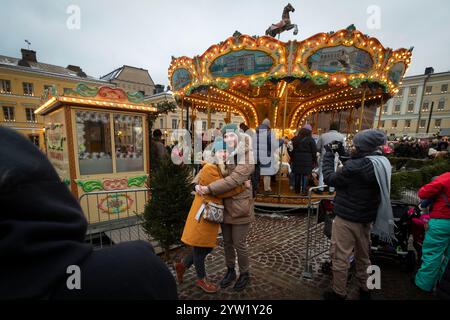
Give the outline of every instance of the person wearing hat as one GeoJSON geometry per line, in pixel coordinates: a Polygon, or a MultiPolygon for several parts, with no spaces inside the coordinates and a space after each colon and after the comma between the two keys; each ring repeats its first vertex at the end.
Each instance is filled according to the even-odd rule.
{"type": "MultiPolygon", "coordinates": [[[[207,279],[205,268],[205,259],[212,251],[217,244],[217,237],[219,230],[219,224],[207,221],[198,213],[203,204],[211,202],[218,205],[223,205],[223,199],[231,197],[239,194],[245,190],[245,186],[243,184],[236,187],[232,190],[218,195],[207,194],[203,195],[197,192],[187,218],[182,236],[181,241],[187,245],[193,247],[191,253],[185,257],[182,261],[175,264],[178,282],[182,284],[184,272],[194,264],[197,276],[196,285],[208,293],[214,293],[218,291],[218,286],[207,279]]],[[[227,154],[226,145],[221,137],[217,137],[213,144],[213,163],[206,163],[193,181],[198,185],[208,185],[229,175],[225,167],[225,162],[227,158],[227,154]]]]}
{"type": "MultiPolygon", "coordinates": [[[[334,122],[330,124],[329,131],[321,135],[317,143],[317,149],[320,153],[319,174],[319,186],[322,186],[324,184],[323,173],[323,159],[326,152],[325,146],[335,141],[341,142],[344,148],[345,146],[345,136],[338,132],[339,128],[339,122],[334,122]]],[[[335,168],[337,168],[339,158],[336,154],[335,159],[335,168]]],[[[330,193],[334,192],[334,187],[329,187],[328,189],[330,193]]],[[[318,189],[319,193],[324,191],[324,188],[318,189]]]]}
{"type": "Polygon", "coordinates": [[[323,171],[325,183],[330,186],[335,187],[336,193],[334,204],[334,211],[336,215],[332,226],[331,253],[333,277],[332,277],[331,290],[324,292],[324,299],[345,299],[347,292],[347,275],[349,267],[349,258],[353,253],[356,264],[356,275],[359,285],[361,299],[370,299],[370,292],[367,287],[367,281],[368,277],[367,268],[371,265],[369,257],[370,239],[371,232],[384,241],[389,242],[395,239],[393,215],[390,200],[390,190],[391,166],[387,158],[382,155],[381,148],[387,141],[384,132],[374,129],[360,131],[353,139],[353,148],[351,152],[351,158],[345,162],[341,170],[335,171],[335,157],[331,145],[325,145],[326,151],[323,162],[323,171]]]}
{"type": "Polygon", "coordinates": [[[224,198],[224,219],[221,226],[224,243],[225,262],[227,267],[227,271],[220,283],[221,288],[225,288],[234,283],[234,290],[239,291],[245,289],[250,280],[250,275],[249,252],[247,241],[247,237],[251,223],[255,220],[254,207],[254,201],[250,179],[255,167],[252,148],[252,139],[241,131],[236,124],[228,124],[222,128],[222,131],[227,148],[226,172],[228,173],[222,179],[200,186],[199,190],[201,194],[218,196],[227,193],[245,183],[246,189],[237,195],[224,198]],[[235,269],[237,255],[239,270],[239,277],[236,281],[237,276],[235,269]]]}
{"type": "Polygon", "coordinates": [[[316,144],[312,136],[312,129],[311,125],[307,124],[299,131],[299,133],[292,141],[293,149],[290,154],[292,163],[292,170],[295,177],[294,189],[297,194],[307,195],[307,184],[310,176],[317,160],[317,149],[316,144]]]}

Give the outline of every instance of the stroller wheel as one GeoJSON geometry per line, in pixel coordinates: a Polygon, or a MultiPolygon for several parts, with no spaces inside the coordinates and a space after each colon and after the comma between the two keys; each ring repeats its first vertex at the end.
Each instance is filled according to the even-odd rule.
{"type": "Polygon", "coordinates": [[[413,272],[415,269],[417,261],[416,259],[416,255],[415,251],[411,250],[409,250],[406,257],[406,266],[407,272],[413,272]]]}

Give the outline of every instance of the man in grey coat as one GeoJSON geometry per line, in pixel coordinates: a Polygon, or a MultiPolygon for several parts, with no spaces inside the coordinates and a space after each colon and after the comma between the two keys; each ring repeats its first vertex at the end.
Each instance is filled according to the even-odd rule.
{"type": "MultiPolygon", "coordinates": [[[[345,136],[338,132],[339,126],[338,122],[334,122],[330,124],[330,130],[326,133],[322,134],[317,143],[317,149],[320,153],[319,174],[319,184],[320,186],[324,185],[323,166],[323,161],[326,151],[325,146],[335,141],[338,141],[342,143],[345,148],[345,136]]],[[[335,172],[339,159],[337,153],[335,156],[335,172]]],[[[330,186],[328,191],[332,193],[335,191],[335,188],[330,186]]],[[[322,187],[318,192],[323,192],[324,190],[322,187]]]]}

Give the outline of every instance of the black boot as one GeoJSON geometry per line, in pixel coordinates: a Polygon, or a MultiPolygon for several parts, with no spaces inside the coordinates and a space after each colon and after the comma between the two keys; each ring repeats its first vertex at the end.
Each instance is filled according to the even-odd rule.
{"type": "Polygon", "coordinates": [[[229,268],[228,267],[227,272],[223,279],[221,280],[220,285],[221,288],[225,288],[231,285],[232,283],[236,278],[236,273],[234,268],[229,268]]]}
{"type": "Polygon", "coordinates": [[[245,288],[248,284],[250,280],[250,277],[249,272],[244,272],[246,273],[241,273],[239,277],[234,286],[234,290],[237,291],[241,291],[245,289],[245,288]]]}

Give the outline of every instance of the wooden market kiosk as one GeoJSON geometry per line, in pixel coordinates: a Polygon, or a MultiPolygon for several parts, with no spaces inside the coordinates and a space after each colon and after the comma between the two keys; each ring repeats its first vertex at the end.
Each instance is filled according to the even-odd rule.
{"type": "Polygon", "coordinates": [[[144,187],[150,171],[148,129],[147,117],[149,113],[156,112],[156,107],[144,102],[144,96],[140,93],[127,93],[118,88],[102,87],[91,87],[80,83],[75,90],[67,90],[59,97],[53,87],[45,92],[45,102],[34,113],[44,116],[47,155],[61,178],[69,187],[74,195],[78,199],[90,224],[128,217],[143,212],[146,195],[141,192],[127,192],[144,187]]]}

